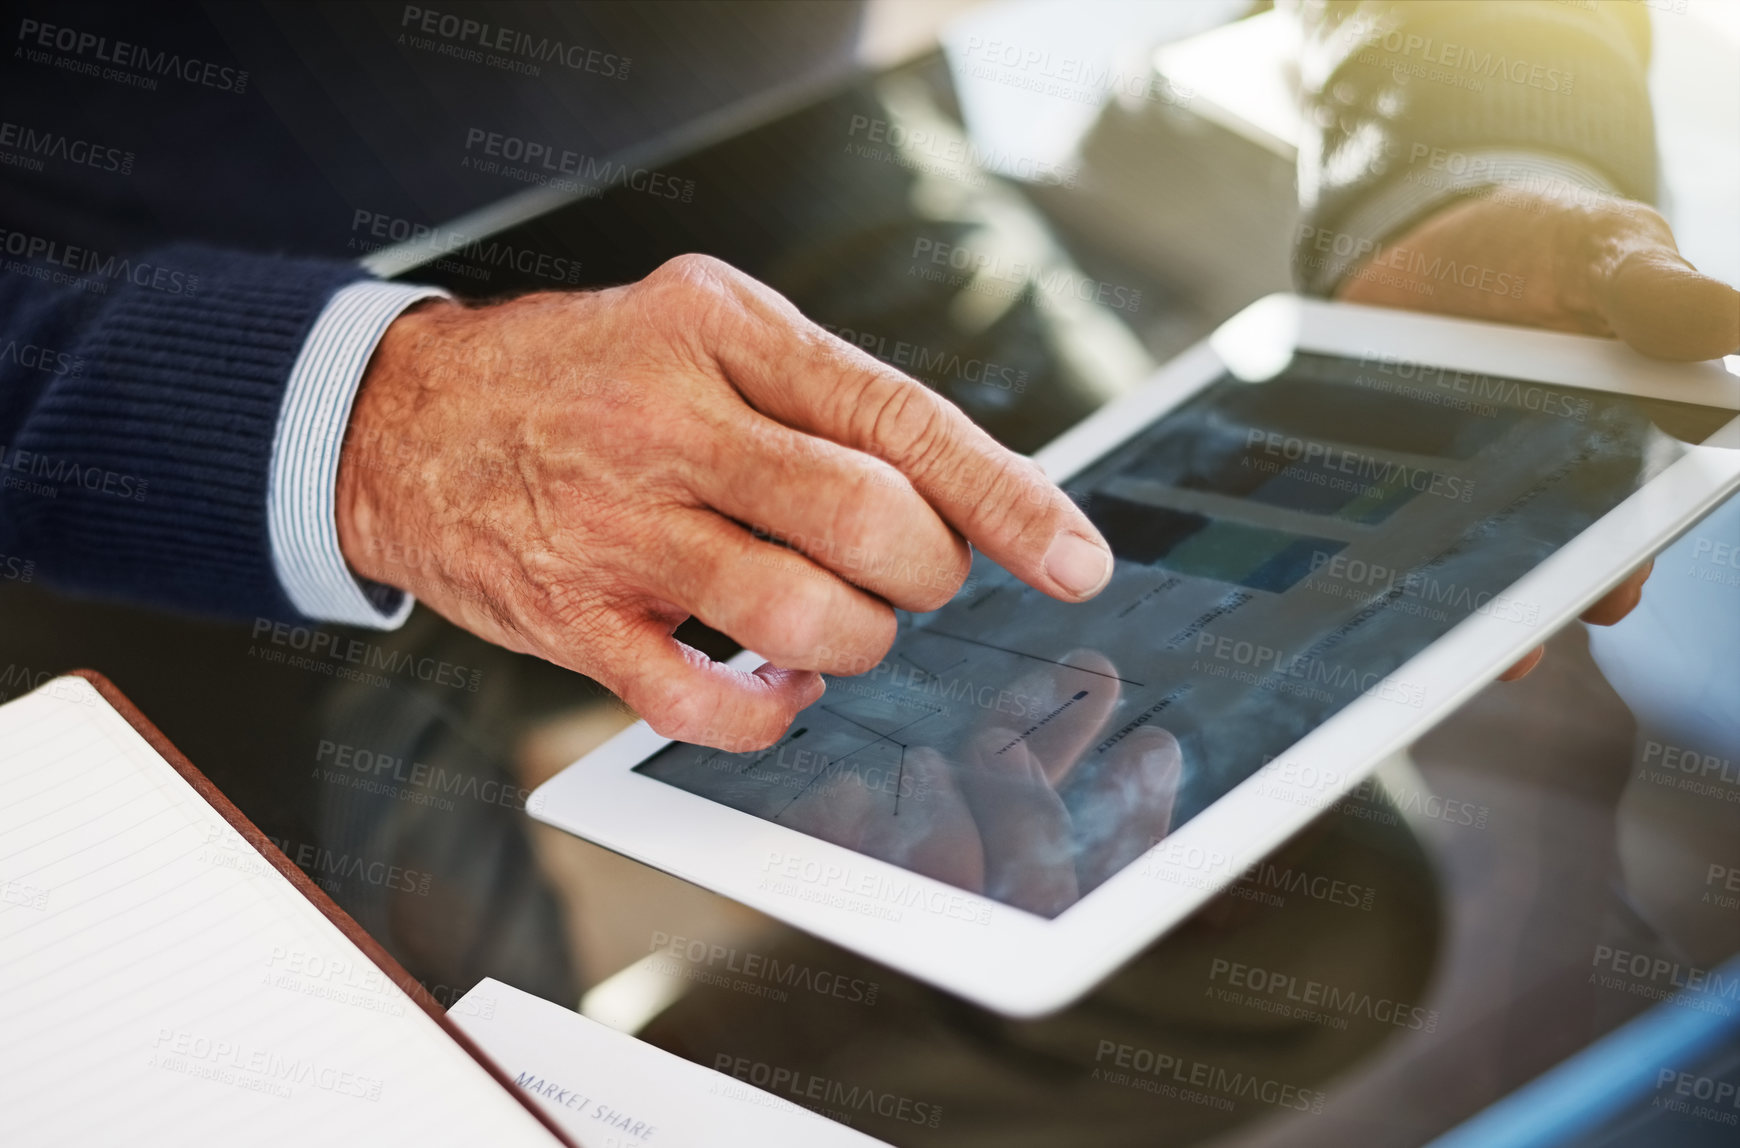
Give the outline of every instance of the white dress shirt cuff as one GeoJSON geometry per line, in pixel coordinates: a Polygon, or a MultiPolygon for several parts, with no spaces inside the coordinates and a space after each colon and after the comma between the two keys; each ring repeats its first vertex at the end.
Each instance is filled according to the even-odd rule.
{"type": "Polygon", "coordinates": [[[352,405],[372,354],[390,323],[412,304],[431,297],[450,297],[438,288],[371,281],[345,286],[334,295],[317,319],[294,364],[279,417],[272,454],[267,509],[273,564],[281,585],[293,606],[310,619],[384,629],[400,627],[415,604],[410,594],[355,577],[340,550],[336,519],[336,484],[340,452],[352,405]]]}

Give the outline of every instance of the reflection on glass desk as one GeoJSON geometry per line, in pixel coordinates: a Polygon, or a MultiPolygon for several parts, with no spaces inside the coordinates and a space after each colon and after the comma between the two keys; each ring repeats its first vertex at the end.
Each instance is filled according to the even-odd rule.
{"type": "MultiPolygon", "coordinates": [[[[788,1097],[896,1145],[1417,1145],[1443,1134],[1723,965],[1740,946],[1739,857],[1696,856],[1687,871],[1697,928],[1662,929],[1638,906],[1619,844],[1641,824],[1690,815],[1740,828],[1740,746],[1717,752],[1697,791],[1680,787],[1684,759],[1648,749],[1575,628],[1554,639],[1544,666],[1522,683],[1492,687],[1080,1005],[1036,1023],[1001,1019],[660,875],[529,823],[522,806],[530,787],[627,719],[597,686],[550,666],[491,647],[423,611],[395,634],[346,633],[380,655],[359,681],[314,648],[310,630],[189,622],[11,588],[0,604],[14,668],[103,668],[272,837],[445,1003],[487,975],[590,1012],[689,1058],[749,1082],[779,1078],[788,1097]]],[[[1093,242],[1057,208],[1097,173],[1021,186],[977,167],[946,66],[935,56],[841,90],[745,134],[657,164],[650,178],[600,190],[497,234],[462,236],[406,277],[474,296],[632,281],[683,251],[711,252],[774,285],[819,323],[938,389],[1014,448],[1032,450],[1126,388],[1222,317],[1197,310],[1190,282],[1155,274],[1156,259],[1093,242]],[[871,137],[865,124],[898,122],[926,130],[924,147],[871,137]],[[555,284],[519,252],[580,263],[578,282],[555,284]]],[[[1701,1053],[1653,1065],[1639,1103],[1674,1122],[1661,1143],[1732,1142],[1722,1109],[1698,1116],[1699,1089],[1734,1081],[1732,1024],[1701,1053]]],[[[1374,521],[1408,512],[1402,492],[1301,509],[1299,490],[1266,491],[1278,515],[1307,510],[1326,521],[1374,521]]],[[[1140,556],[1148,579],[1201,576],[1203,525],[1140,556]]],[[[1273,588],[1294,570],[1272,539],[1222,539],[1250,559],[1239,578],[1273,588]]],[[[1166,107],[1144,122],[1156,149],[1186,129],[1202,148],[1217,130],[1166,107]]],[[[1102,519],[1117,534],[1118,501],[1152,497],[1155,476],[1136,468],[1107,488],[1102,519]]],[[[1176,495],[1222,481],[1213,459],[1167,475],[1176,495]]],[[[1446,458],[1483,448],[1439,423],[1446,458]]],[[[1740,1016],[1740,989],[1727,989],[1707,1015],[1740,1016]]],[[[699,630],[684,635],[717,657],[730,645],[699,630]]]]}

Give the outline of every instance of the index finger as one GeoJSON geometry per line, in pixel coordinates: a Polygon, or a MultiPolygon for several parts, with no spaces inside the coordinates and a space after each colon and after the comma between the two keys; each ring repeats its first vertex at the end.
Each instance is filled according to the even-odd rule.
{"type": "Polygon", "coordinates": [[[982,552],[1029,585],[1066,602],[1094,597],[1109,581],[1114,567],[1111,550],[1090,520],[1034,463],[1002,447],[951,403],[914,380],[808,321],[788,300],[746,276],[731,271],[729,287],[753,320],[748,329],[720,330],[714,350],[720,365],[746,400],[772,419],[881,458],[900,470],[940,515],[982,552]]]}

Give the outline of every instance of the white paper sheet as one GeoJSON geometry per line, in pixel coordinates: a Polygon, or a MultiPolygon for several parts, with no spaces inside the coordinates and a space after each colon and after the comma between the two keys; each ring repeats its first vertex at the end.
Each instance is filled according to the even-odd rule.
{"type": "Polygon", "coordinates": [[[582,1144],[604,1144],[619,1148],[863,1148],[883,1143],[740,1080],[683,1059],[563,1007],[488,978],[454,1004],[447,1015],[567,1132],[582,1144]]]}

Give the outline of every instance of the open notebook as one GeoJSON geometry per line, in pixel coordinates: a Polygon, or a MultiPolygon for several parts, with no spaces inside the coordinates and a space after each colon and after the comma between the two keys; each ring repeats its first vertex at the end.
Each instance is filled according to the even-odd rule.
{"type": "Polygon", "coordinates": [[[0,1143],[8,1145],[383,1144],[548,1145],[568,1143],[441,1013],[422,988],[272,845],[103,678],[81,670],[0,707],[0,1143]]]}

